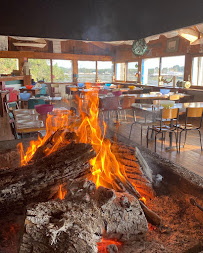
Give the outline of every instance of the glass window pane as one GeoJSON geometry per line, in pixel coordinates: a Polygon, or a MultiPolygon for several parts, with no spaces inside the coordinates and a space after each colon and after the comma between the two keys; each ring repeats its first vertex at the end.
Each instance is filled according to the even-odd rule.
{"type": "Polygon", "coordinates": [[[97,64],[97,75],[98,81],[103,82],[112,82],[113,72],[113,63],[110,61],[98,61],[97,64]]]}
{"type": "Polygon", "coordinates": [[[128,62],[127,73],[127,80],[130,81],[137,81],[136,73],[137,75],[138,73],[138,62],[128,62]]]}
{"type": "Polygon", "coordinates": [[[46,82],[51,82],[51,64],[50,59],[29,59],[30,67],[30,71],[32,78],[36,81],[44,80],[46,82]]]}
{"type": "Polygon", "coordinates": [[[116,80],[119,80],[124,81],[125,79],[125,63],[117,63],[116,66],[116,80]]]}
{"type": "Polygon", "coordinates": [[[19,70],[19,68],[18,59],[12,58],[0,58],[0,74],[10,74],[14,71],[12,70],[19,70]]]}
{"type": "Polygon", "coordinates": [[[78,61],[78,82],[95,82],[96,80],[96,61],[78,61]]]}
{"type": "Polygon", "coordinates": [[[148,59],[144,59],[142,62],[142,68],[141,83],[145,85],[151,85],[158,86],[159,78],[159,64],[160,58],[150,58],[148,59]]]}
{"type": "Polygon", "coordinates": [[[185,60],[185,56],[175,56],[171,57],[162,57],[161,70],[161,76],[168,81],[172,81],[167,85],[172,85],[173,84],[173,80],[170,80],[173,78],[174,75],[176,78],[176,82],[179,81],[183,81],[184,79],[184,72],[185,60]]]}
{"type": "Polygon", "coordinates": [[[65,83],[66,82],[72,82],[73,76],[72,61],[70,60],[52,60],[53,82],[65,83]]]}

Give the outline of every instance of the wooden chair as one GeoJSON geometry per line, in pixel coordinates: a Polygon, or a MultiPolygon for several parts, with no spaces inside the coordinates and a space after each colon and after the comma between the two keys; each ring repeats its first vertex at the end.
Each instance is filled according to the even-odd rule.
{"type": "Polygon", "coordinates": [[[148,127],[147,132],[147,146],[148,148],[149,137],[148,139],[149,133],[149,132],[151,129],[154,133],[155,131],[155,153],[156,151],[156,145],[157,135],[161,133],[162,135],[162,147],[163,145],[163,140],[165,140],[164,135],[167,133],[171,133],[169,134],[175,133],[177,151],[178,151],[178,147],[177,142],[178,144],[177,132],[176,134],[178,124],[179,116],[179,109],[177,108],[172,108],[170,109],[162,109],[160,118],[156,119],[159,121],[159,125],[153,125],[152,127],[148,127]],[[170,125],[166,124],[166,123],[170,121],[171,122],[170,125]],[[175,120],[176,124],[174,125],[173,123],[175,120]]]}
{"type": "Polygon", "coordinates": [[[179,130],[180,128],[179,139],[179,151],[180,153],[181,142],[181,138],[182,132],[185,132],[185,138],[183,148],[186,142],[187,134],[188,131],[194,130],[199,132],[200,139],[200,143],[201,149],[202,150],[201,132],[200,130],[202,125],[203,113],[203,108],[187,108],[186,110],[186,114],[185,123],[183,125],[179,125],[178,128],[179,130]],[[196,126],[190,123],[188,123],[189,119],[194,120],[194,118],[199,118],[199,124],[200,125],[196,126]]]}

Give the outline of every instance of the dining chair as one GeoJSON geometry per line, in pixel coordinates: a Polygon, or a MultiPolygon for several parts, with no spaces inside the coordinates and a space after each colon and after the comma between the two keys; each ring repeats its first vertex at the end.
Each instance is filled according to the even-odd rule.
{"type": "Polygon", "coordinates": [[[187,132],[193,130],[198,131],[200,139],[200,143],[201,149],[202,151],[202,146],[201,133],[200,128],[201,130],[203,115],[203,108],[198,108],[196,107],[190,108],[191,107],[187,108],[186,109],[185,123],[182,125],[178,125],[178,129],[180,130],[179,135],[179,151],[180,153],[181,143],[181,136],[184,131],[185,133],[185,138],[183,147],[184,147],[186,142],[187,136],[187,132]],[[199,123],[198,126],[193,125],[195,124],[189,123],[190,121],[194,122],[194,119],[199,119],[199,123]]]}
{"type": "Polygon", "coordinates": [[[131,110],[132,108],[131,106],[134,102],[135,104],[135,96],[124,96],[122,101],[121,102],[121,106],[120,104],[119,111],[120,113],[124,112],[124,117],[126,121],[127,119],[127,110],[131,110]]]}
{"type": "Polygon", "coordinates": [[[9,108],[12,107],[13,109],[13,107],[17,109],[19,109],[18,102],[18,91],[16,90],[10,90],[7,96],[6,97],[5,106],[7,113],[9,112],[9,108]]]}
{"type": "Polygon", "coordinates": [[[166,109],[165,108],[161,110],[161,114],[159,119],[159,117],[155,120],[159,122],[159,124],[157,125],[152,125],[151,127],[149,126],[147,130],[147,147],[148,149],[149,137],[149,132],[150,130],[154,132],[155,132],[155,153],[156,151],[156,146],[157,136],[158,134],[162,134],[161,143],[162,141],[161,145],[163,146],[163,140],[165,140],[165,134],[167,133],[172,134],[174,133],[175,135],[177,152],[178,150],[178,142],[177,129],[179,117],[179,110],[178,108],[174,108],[166,109]],[[169,122],[170,122],[170,124],[166,124],[169,122]],[[175,125],[174,123],[175,120],[175,125]]]}
{"type": "Polygon", "coordinates": [[[101,100],[100,105],[100,110],[102,114],[103,120],[104,118],[104,113],[107,113],[108,115],[108,121],[110,118],[110,114],[111,114],[113,118],[113,113],[116,113],[116,120],[118,120],[119,116],[118,112],[120,104],[120,102],[119,97],[115,96],[113,97],[106,97],[101,100]]]}
{"type": "Polygon", "coordinates": [[[151,125],[156,123],[153,110],[154,110],[154,108],[152,105],[152,113],[149,117],[149,114],[145,113],[140,115],[137,114],[135,108],[133,111],[133,121],[134,119],[133,123],[132,123],[130,128],[129,139],[131,138],[131,134],[132,132],[133,126],[138,125],[140,126],[140,130],[141,144],[142,145],[143,128],[144,127],[149,127],[151,125]]]}
{"type": "Polygon", "coordinates": [[[28,102],[28,109],[35,109],[35,105],[44,104],[45,104],[45,100],[41,99],[29,99],[28,102]]]}

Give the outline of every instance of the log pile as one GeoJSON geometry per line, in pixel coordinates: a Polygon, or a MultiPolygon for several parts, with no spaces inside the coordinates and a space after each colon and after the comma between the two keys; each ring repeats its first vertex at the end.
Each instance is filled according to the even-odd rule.
{"type": "Polygon", "coordinates": [[[97,244],[103,237],[116,239],[121,242],[125,242],[136,238],[145,234],[148,230],[148,225],[144,214],[137,199],[128,193],[118,193],[113,190],[102,187],[97,188],[93,182],[85,180],[69,182],[67,192],[65,199],[61,201],[55,200],[28,206],[25,224],[25,231],[20,251],[20,253],[32,253],[36,252],[41,253],[61,252],[78,253],[97,253],[97,244]]]}
{"type": "Polygon", "coordinates": [[[0,213],[7,213],[7,212],[17,208],[17,206],[21,207],[31,203],[50,200],[49,199],[57,193],[59,185],[67,181],[67,179],[74,179],[85,176],[90,173],[90,169],[89,160],[95,156],[95,152],[90,144],[77,143],[72,142],[46,157],[39,159],[34,163],[29,165],[17,168],[6,168],[0,170],[0,213]]]}

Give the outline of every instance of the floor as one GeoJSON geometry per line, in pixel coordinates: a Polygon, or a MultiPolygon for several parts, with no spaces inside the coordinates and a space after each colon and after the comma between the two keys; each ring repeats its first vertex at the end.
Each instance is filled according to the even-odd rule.
{"type": "MultiPolygon", "coordinates": [[[[169,139],[167,135],[163,149],[161,147],[161,140],[157,140],[157,153],[161,155],[161,156],[181,165],[191,171],[203,177],[203,151],[201,152],[198,132],[192,132],[192,131],[188,133],[187,142],[184,148],[181,148],[181,152],[177,154],[176,150],[172,151],[166,151],[164,147],[167,147],[169,143],[169,139]]],[[[8,116],[5,113],[4,118],[0,117],[0,141],[10,140],[14,139],[10,128],[8,116]]],[[[109,124],[120,134],[128,138],[130,129],[132,122],[132,117],[127,117],[127,122],[123,117],[121,125],[116,129],[114,124],[109,124]]],[[[140,144],[140,127],[136,125],[133,129],[131,136],[131,140],[135,142],[140,144]]],[[[143,132],[143,146],[146,146],[146,127],[143,132]]],[[[154,141],[149,143],[149,148],[154,151],[154,141]]],[[[65,104],[61,102],[60,106],[64,106],[67,107],[67,101],[65,104]]],[[[203,127],[201,131],[203,135],[203,127]]]]}
{"type": "MultiPolygon", "coordinates": [[[[176,148],[172,151],[168,151],[166,150],[169,145],[169,137],[167,134],[165,142],[163,145],[163,148],[161,148],[161,134],[157,142],[157,153],[163,157],[172,161],[203,177],[203,152],[200,147],[200,140],[199,135],[197,131],[189,131],[187,137],[186,146],[182,147],[180,153],[177,153],[176,148]]],[[[129,138],[130,129],[133,121],[132,117],[127,117],[127,122],[125,119],[121,119],[121,122],[118,128],[114,124],[110,124],[110,128],[118,133],[123,136],[129,138]]],[[[134,125],[133,128],[130,139],[136,143],[141,144],[141,131],[139,125],[134,125]]],[[[143,131],[142,145],[146,148],[146,136],[147,128],[144,126],[143,131]]],[[[154,140],[149,143],[149,149],[154,151],[154,140]]],[[[175,148],[175,137],[173,137],[173,145],[175,148]]],[[[203,142],[203,126],[201,129],[202,137],[203,142]]],[[[183,136],[182,140],[184,140],[184,134],[183,136]]],[[[195,121],[194,124],[198,124],[195,121]]]]}

